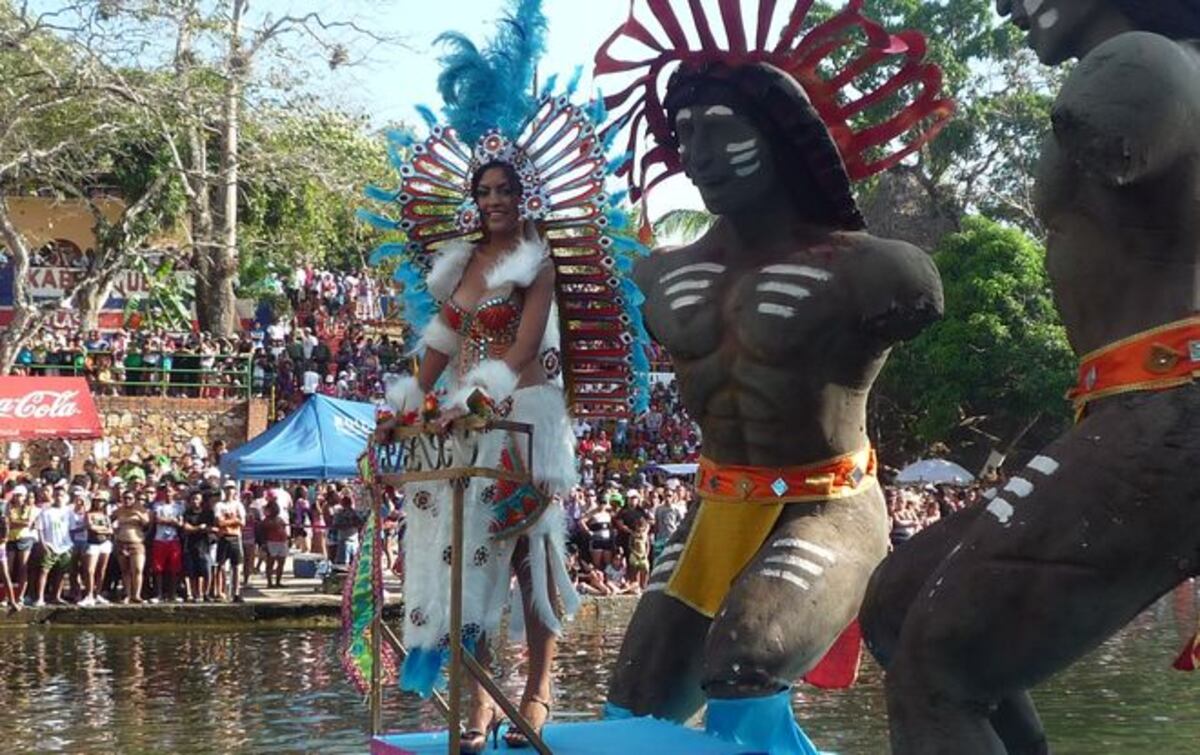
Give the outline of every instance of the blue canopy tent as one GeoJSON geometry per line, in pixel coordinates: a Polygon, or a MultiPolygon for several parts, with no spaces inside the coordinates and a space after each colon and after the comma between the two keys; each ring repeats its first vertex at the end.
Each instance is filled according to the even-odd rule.
{"type": "Polygon", "coordinates": [[[356,461],[365,449],[368,436],[375,428],[375,406],[371,404],[333,399],[315,393],[300,408],[256,438],[222,457],[219,467],[222,473],[237,479],[335,479],[352,478],[358,475],[356,461]]]}

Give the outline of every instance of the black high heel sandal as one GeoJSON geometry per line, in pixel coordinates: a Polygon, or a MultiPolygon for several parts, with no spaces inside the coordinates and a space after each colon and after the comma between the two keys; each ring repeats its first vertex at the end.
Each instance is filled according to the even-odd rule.
{"type": "MultiPolygon", "coordinates": [[[[539,725],[535,725],[530,720],[530,725],[540,737],[550,717],[551,709],[551,703],[538,697],[530,696],[523,699],[521,703],[522,714],[529,720],[529,716],[525,714],[524,710],[531,703],[542,706],[545,710],[545,716],[539,725]]],[[[520,729],[511,724],[503,737],[508,749],[523,749],[531,746],[530,741],[520,729]]]]}

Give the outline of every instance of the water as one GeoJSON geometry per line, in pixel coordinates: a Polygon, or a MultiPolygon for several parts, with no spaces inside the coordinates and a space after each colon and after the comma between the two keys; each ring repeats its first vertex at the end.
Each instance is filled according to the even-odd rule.
{"type": "MultiPolygon", "coordinates": [[[[170,752],[365,752],[366,708],[344,678],[337,660],[338,634],[333,630],[183,627],[162,629],[120,628],[40,627],[0,631],[0,723],[6,751],[113,753],[170,752]]],[[[1168,669],[1191,617],[1177,621],[1170,602],[1162,602],[1081,663],[1034,693],[1058,755],[1152,751],[1157,755],[1200,753],[1200,674],[1185,674],[1168,669]]],[[[630,615],[632,600],[588,605],[561,646],[555,715],[559,720],[597,716],[620,634],[630,615]]],[[[804,691],[797,695],[796,710],[815,742],[846,755],[885,753],[886,729],[880,672],[868,663],[859,687],[843,692],[804,691]]],[[[388,692],[384,718],[389,729],[438,727],[437,715],[429,705],[388,692]]],[[[507,649],[502,683],[515,693],[519,688],[520,649],[507,649]]]]}

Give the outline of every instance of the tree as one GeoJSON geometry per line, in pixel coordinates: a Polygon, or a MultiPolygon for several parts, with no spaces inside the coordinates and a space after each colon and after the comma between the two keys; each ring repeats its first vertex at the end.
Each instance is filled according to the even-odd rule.
{"type": "MultiPolygon", "coordinates": [[[[1049,123],[1050,107],[1065,71],[1043,67],[1025,47],[1023,32],[1006,22],[996,23],[993,0],[866,0],[865,12],[891,29],[918,29],[926,35],[929,58],[943,69],[943,91],[957,102],[957,113],[939,136],[909,160],[860,189],[859,198],[870,227],[881,235],[904,239],[928,249],[935,245],[942,232],[955,229],[964,213],[976,212],[1014,223],[1039,238],[1043,233],[1032,206],[1033,168],[1049,123]],[[932,232],[921,232],[924,223],[932,232]]],[[[884,69],[855,78],[865,88],[874,88],[888,71],[884,69]]],[[[818,16],[831,14],[845,4],[824,2],[817,5],[818,16]]],[[[863,115],[869,119],[895,104],[887,100],[863,115]]]]}
{"type": "Polygon", "coordinates": [[[1074,377],[1074,357],[1056,313],[1044,264],[1044,249],[1024,232],[978,216],[965,218],[962,231],[947,237],[934,255],[945,290],[946,316],[908,344],[895,349],[877,385],[873,409],[875,424],[893,459],[911,456],[936,443],[945,443],[958,454],[982,457],[993,448],[1008,452],[1037,425],[1045,429],[1034,437],[1047,440],[1057,434],[1070,417],[1065,394],[1074,377]]]}
{"type": "Polygon", "coordinates": [[[78,45],[86,40],[99,58],[135,69],[122,83],[129,103],[158,125],[172,172],[183,192],[188,222],[190,262],[196,276],[197,315],[201,328],[226,335],[236,330],[235,287],[240,255],[239,220],[246,181],[254,182],[244,151],[247,124],[260,109],[307,111],[314,98],[302,85],[302,77],[312,70],[313,59],[325,62],[332,69],[354,64],[348,51],[353,41],[389,42],[355,22],[334,20],[319,12],[251,15],[248,0],[95,0],[70,5],[80,23],[69,34],[78,45]]]}
{"type": "Polygon", "coordinates": [[[65,43],[58,35],[58,13],[33,15],[24,4],[19,9],[0,1],[0,80],[5,89],[0,101],[0,238],[13,271],[13,318],[0,335],[0,373],[8,372],[24,343],[57,311],[81,309],[86,320],[110,289],[114,278],[142,251],[149,235],[162,224],[169,180],[164,174],[152,177],[138,185],[124,203],[108,202],[98,180],[116,164],[131,164],[146,147],[140,138],[145,126],[126,110],[119,76],[92,56],[88,49],[65,43]],[[84,269],[61,299],[35,302],[27,281],[35,248],[13,219],[8,199],[11,195],[37,193],[83,204],[93,217],[96,242],[84,269]]]}

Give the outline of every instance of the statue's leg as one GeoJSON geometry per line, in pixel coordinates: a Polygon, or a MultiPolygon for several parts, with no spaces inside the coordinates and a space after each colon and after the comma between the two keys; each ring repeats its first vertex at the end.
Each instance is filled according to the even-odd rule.
{"type": "Polygon", "coordinates": [[[684,722],[699,710],[704,700],[700,684],[704,642],[710,623],[708,618],[664,592],[692,525],[698,508],[694,506],[655,562],[644,594],[639,601],[626,632],[610,684],[606,712],[609,717],[625,715],[649,715],[684,722]]]}
{"type": "Polygon", "coordinates": [[[894,754],[1003,753],[1007,751],[989,719],[1001,701],[1046,679],[1104,641],[1165,592],[1197,571],[1200,554],[1200,479],[1194,473],[1200,462],[1200,389],[1190,387],[1162,393],[1133,395],[1085,420],[1014,477],[922,586],[909,608],[889,666],[886,684],[894,754]]]}
{"type": "Polygon", "coordinates": [[[714,733],[760,750],[806,752],[810,746],[794,724],[788,699],[791,682],[815,666],[857,614],[869,577],[887,549],[887,516],[877,487],[861,495],[820,505],[794,504],[785,507],[769,537],[734,583],[715,618],[705,648],[704,688],[709,698],[708,729],[714,733]]]}
{"type": "MultiPolygon", "coordinates": [[[[867,647],[882,667],[889,668],[909,608],[915,601],[927,579],[962,540],[980,515],[991,516],[983,506],[975,506],[956,513],[927,528],[889,555],[875,571],[870,580],[860,613],[860,621],[867,647]]],[[[1010,755],[1041,755],[1047,751],[1045,732],[1031,699],[1026,691],[1019,691],[1003,699],[991,717],[991,723],[1010,755]]]]}

